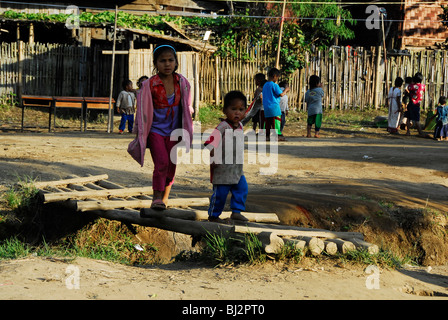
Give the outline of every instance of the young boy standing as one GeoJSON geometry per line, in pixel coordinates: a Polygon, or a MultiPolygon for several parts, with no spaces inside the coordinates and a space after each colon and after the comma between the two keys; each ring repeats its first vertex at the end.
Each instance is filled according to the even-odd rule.
{"type": "Polygon", "coordinates": [[[124,80],[122,84],[123,88],[118,97],[116,102],[116,106],[121,114],[121,121],[119,127],[119,132],[121,135],[124,131],[126,126],[126,122],[128,122],[128,130],[131,134],[133,130],[134,121],[135,105],[136,100],[135,91],[133,88],[132,81],[128,80],[124,80]]]}
{"type": "Polygon", "coordinates": [[[316,75],[311,75],[309,79],[309,90],[305,94],[305,101],[307,104],[307,111],[308,115],[307,122],[307,133],[306,137],[311,137],[311,132],[313,123],[315,127],[315,138],[319,138],[321,136],[319,134],[322,123],[323,112],[322,101],[324,94],[320,78],[316,75]]]}
{"type": "Polygon", "coordinates": [[[244,137],[243,126],[240,121],[244,118],[245,111],[247,106],[247,100],[244,94],[239,91],[231,91],[225,95],[223,109],[226,119],[217,126],[205,143],[205,146],[211,146],[210,157],[211,155],[211,181],[213,185],[213,194],[210,200],[210,204],[208,212],[209,216],[209,221],[223,223],[224,221],[219,218],[224,208],[228,193],[232,193],[230,205],[232,212],[230,219],[248,221],[240,212],[245,210],[245,204],[248,192],[248,186],[243,172],[244,150],[244,137]]]}
{"type": "Polygon", "coordinates": [[[270,129],[274,128],[279,136],[279,141],[284,141],[285,139],[281,136],[282,134],[280,129],[281,125],[281,119],[280,98],[286,94],[289,90],[289,86],[282,91],[277,83],[280,76],[280,72],[277,68],[272,68],[268,74],[268,81],[264,84],[262,92],[263,100],[264,113],[266,124],[266,140],[269,141],[270,139],[270,129]]]}

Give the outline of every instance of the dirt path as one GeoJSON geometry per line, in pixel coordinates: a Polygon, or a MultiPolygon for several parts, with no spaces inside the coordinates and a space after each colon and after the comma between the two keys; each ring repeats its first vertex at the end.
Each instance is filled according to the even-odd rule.
{"type": "MultiPolygon", "coordinates": [[[[446,213],[448,206],[448,143],[413,137],[387,135],[384,130],[374,129],[352,131],[326,129],[321,139],[309,139],[302,137],[302,129],[286,131],[289,140],[278,144],[278,168],[273,165],[273,159],[267,164],[245,164],[245,174],[250,186],[247,211],[278,210],[282,222],[330,228],[350,220],[351,225],[366,233],[369,241],[376,241],[375,229],[361,229],[376,219],[375,210],[393,207],[396,213],[425,208],[446,213]],[[260,175],[260,167],[273,167],[277,171],[272,175],[260,175]]],[[[446,299],[448,294],[448,268],[431,264],[432,270],[410,268],[397,271],[380,270],[379,279],[380,289],[367,289],[366,284],[369,274],[359,267],[343,266],[313,262],[311,266],[289,266],[241,267],[229,269],[214,269],[190,263],[179,263],[147,268],[126,266],[80,258],[68,262],[38,258],[0,262],[0,299],[236,299],[400,299],[429,298],[423,294],[435,293],[436,298],[446,299]],[[68,290],[65,282],[70,274],[65,268],[74,265],[80,272],[80,290],[68,290]]],[[[152,162],[148,160],[143,169],[127,155],[126,149],[133,136],[90,132],[66,132],[62,133],[0,133],[0,183],[3,189],[25,176],[36,178],[41,181],[61,179],[69,175],[108,174],[111,181],[130,187],[151,185],[152,162]]],[[[208,166],[202,163],[179,165],[172,195],[190,194],[209,196],[211,191],[208,166]]],[[[446,253],[435,252],[433,262],[446,253]]],[[[395,231],[389,228],[388,233],[392,237],[395,231]]]]}
{"type": "Polygon", "coordinates": [[[261,267],[211,268],[191,263],[180,263],[151,267],[129,267],[108,262],[81,258],[71,261],[37,258],[29,258],[0,263],[0,299],[100,299],[197,300],[288,300],[311,299],[351,299],[355,300],[396,299],[448,299],[448,269],[444,267],[435,267],[429,272],[423,268],[410,268],[397,271],[380,270],[379,273],[368,273],[358,267],[350,266],[337,266],[320,263],[298,266],[266,265],[261,267]]]}

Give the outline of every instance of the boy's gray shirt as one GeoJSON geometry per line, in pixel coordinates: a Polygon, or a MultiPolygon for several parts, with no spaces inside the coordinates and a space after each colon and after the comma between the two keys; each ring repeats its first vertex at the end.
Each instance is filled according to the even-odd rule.
{"type": "Polygon", "coordinates": [[[322,88],[318,87],[317,87],[307,91],[305,95],[305,101],[307,104],[308,115],[322,114],[323,113],[322,104],[322,99],[324,96],[324,92],[322,88]]]}

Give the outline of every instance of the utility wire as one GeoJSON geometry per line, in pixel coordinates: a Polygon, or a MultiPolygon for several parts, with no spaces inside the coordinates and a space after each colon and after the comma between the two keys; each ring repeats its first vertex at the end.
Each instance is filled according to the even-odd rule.
{"type": "MultiPolygon", "coordinates": [[[[361,22],[371,21],[371,18],[340,18],[336,17],[332,18],[324,17],[326,18],[312,17],[293,17],[289,16],[285,17],[279,16],[267,16],[245,15],[222,15],[198,13],[190,13],[174,11],[164,12],[163,13],[175,14],[179,16],[196,17],[221,18],[238,18],[261,19],[275,19],[296,20],[308,20],[331,21],[335,21],[339,20],[346,21],[352,19],[361,22]]],[[[349,4],[376,4],[374,5],[381,4],[404,4],[401,2],[348,2],[319,2],[305,1],[301,2],[287,1],[287,3],[304,4],[324,4],[328,5],[341,4],[341,6],[349,4]]],[[[0,4],[4,3],[15,4],[21,4],[37,6],[50,7],[66,8],[66,6],[54,4],[48,4],[30,3],[11,1],[1,1],[0,4]]],[[[251,0],[247,1],[239,0],[231,0],[235,2],[270,3],[276,3],[280,4],[284,1],[266,0],[251,0]]],[[[382,21],[387,22],[419,21],[416,19],[387,19],[387,18],[382,21]]],[[[83,9],[100,10],[113,10],[110,8],[84,7],[78,7],[83,9]]],[[[443,20],[425,20],[425,22],[444,23],[448,22],[443,20]]],[[[134,10],[120,9],[120,11],[139,11],[146,12],[143,10],[134,10]]],[[[436,4],[433,2],[419,2],[417,5],[429,3],[436,4]]],[[[228,0],[214,0],[223,2],[228,0]]],[[[448,6],[448,1],[446,3],[448,6]]]]}

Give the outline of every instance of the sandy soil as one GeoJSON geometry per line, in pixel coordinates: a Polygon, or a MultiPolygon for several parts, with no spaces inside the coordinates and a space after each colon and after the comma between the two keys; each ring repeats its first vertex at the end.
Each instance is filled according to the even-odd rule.
{"type": "MultiPolygon", "coordinates": [[[[331,229],[349,225],[355,230],[364,232],[368,241],[383,245],[388,241],[400,243],[394,236],[405,232],[400,223],[392,226],[389,222],[373,225],[380,217],[374,212],[391,206],[395,215],[423,208],[446,212],[448,207],[448,143],[421,138],[389,135],[382,129],[366,128],[350,130],[343,127],[326,129],[320,139],[303,137],[303,126],[289,126],[285,132],[289,141],[278,143],[278,169],[272,159],[267,163],[244,164],[250,192],[246,211],[278,212],[282,223],[323,227],[331,229]],[[260,167],[277,169],[273,175],[260,174],[260,167]]],[[[381,270],[377,273],[367,273],[364,267],[337,264],[310,258],[304,265],[269,264],[261,267],[212,268],[191,262],[175,263],[149,267],[134,267],[80,258],[71,261],[33,257],[17,260],[0,262],[0,299],[275,299],[448,299],[448,267],[444,253],[435,251],[427,255],[425,268],[408,267],[398,270],[381,270]],[[78,271],[80,288],[69,290],[78,271]],[[378,279],[379,289],[370,288],[374,279],[378,279]]],[[[142,169],[125,151],[133,136],[129,134],[109,134],[91,131],[86,132],[29,133],[1,132],[0,163],[0,183],[4,189],[26,175],[41,181],[61,179],[69,175],[108,174],[109,180],[130,187],[151,185],[152,162],[148,160],[142,169]]],[[[176,181],[172,193],[173,197],[185,194],[209,197],[211,191],[208,166],[202,162],[197,164],[183,164],[178,166],[176,181]]]]}

